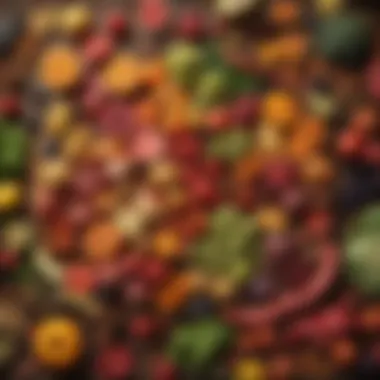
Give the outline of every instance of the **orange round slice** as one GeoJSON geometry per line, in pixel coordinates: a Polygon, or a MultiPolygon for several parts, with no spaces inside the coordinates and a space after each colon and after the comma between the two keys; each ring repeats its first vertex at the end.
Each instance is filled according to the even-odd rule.
{"type": "Polygon", "coordinates": [[[139,60],[135,57],[126,53],[120,53],[110,60],[103,73],[103,81],[106,88],[111,92],[117,95],[125,95],[134,90],[142,84],[144,80],[144,77],[139,60]]]}
{"type": "Polygon", "coordinates": [[[81,72],[81,61],[79,56],[73,48],[65,45],[56,45],[47,50],[42,57],[39,68],[38,76],[42,84],[51,90],[58,91],[62,91],[70,89],[78,83],[81,72]]]}

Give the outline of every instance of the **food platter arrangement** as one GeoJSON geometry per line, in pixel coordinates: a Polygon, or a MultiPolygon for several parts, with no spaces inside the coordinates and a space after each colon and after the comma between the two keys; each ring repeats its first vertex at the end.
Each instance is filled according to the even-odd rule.
{"type": "Polygon", "coordinates": [[[114,1],[73,1],[27,2],[18,10],[5,5],[0,17],[0,376],[6,380],[84,379],[93,380],[361,380],[380,377],[380,240],[380,137],[379,128],[380,74],[379,17],[376,6],[341,0],[220,0],[208,1],[158,0],[114,1]]]}

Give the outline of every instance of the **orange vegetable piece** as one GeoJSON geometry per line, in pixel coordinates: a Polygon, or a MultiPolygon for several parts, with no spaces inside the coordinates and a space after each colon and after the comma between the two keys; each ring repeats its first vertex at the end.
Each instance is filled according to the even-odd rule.
{"type": "Polygon", "coordinates": [[[154,60],[152,60],[147,62],[144,66],[142,71],[143,71],[142,75],[144,82],[151,86],[157,86],[164,82],[165,78],[166,80],[167,74],[166,69],[163,61],[158,59],[154,60]]]}
{"type": "Polygon", "coordinates": [[[305,180],[309,182],[322,182],[330,180],[333,176],[334,173],[332,164],[326,157],[319,155],[313,155],[303,162],[303,172],[305,180]]]}
{"type": "Polygon", "coordinates": [[[93,145],[91,148],[93,153],[96,157],[105,161],[106,162],[112,161],[112,159],[120,158],[123,154],[123,149],[122,145],[118,139],[110,137],[102,137],[92,141],[93,145]]]}
{"type": "Polygon", "coordinates": [[[312,145],[317,147],[325,141],[327,134],[326,127],[322,121],[314,117],[307,116],[304,118],[302,118],[296,131],[295,136],[303,139],[309,141],[312,145]]]}
{"type": "Polygon", "coordinates": [[[370,331],[376,330],[380,329],[380,305],[372,305],[362,310],[360,321],[361,319],[361,324],[365,330],[370,331]]]}
{"type": "Polygon", "coordinates": [[[291,156],[298,161],[301,161],[305,159],[315,152],[313,141],[309,140],[306,136],[300,135],[296,135],[292,140],[290,143],[289,148],[291,156]]]}
{"type": "Polygon", "coordinates": [[[56,45],[46,50],[46,51],[42,57],[39,67],[38,76],[43,85],[52,90],[59,91],[68,90],[79,82],[82,67],[80,57],[74,49],[65,45],[56,45]]]}
{"type": "Polygon", "coordinates": [[[308,44],[309,42],[306,36],[301,34],[290,34],[280,38],[277,42],[279,53],[280,59],[287,61],[291,63],[295,62],[296,63],[300,61],[300,60],[304,58],[308,50],[308,44]]]}
{"type": "Polygon", "coordinates": [[[264,99],[262,107],[262,114],[263,120],[273,126],[278,127],[284,128],[288,127],[294,123],[299,115],[299,107],[297,101],[290,95],[285,92],[275,91],[276,92],[269,93],[264,99]]]}
{"type": "Polygon", "coordinates": [[[191,111],[188,97],[176,86],[169,83],[164,86],[160,89],[158,94],[163,113],[162,118],[162,124],[165,130],[170,131],[176,131],[182,129],[188,125],[189,121],[190,111],[191,111]],[[167,107],[168,103],[171,107],[167,107]]]}
{"type": "Polygon", "coordinates": [[[158,295],[156,302],[158,307],[162,312],[166,313],[170,313],[174,312],[180,308],[186,300],[190,294],[193,288],[194,281],[192,276],[188,274],[182,274],[175,278],[164,287],[158,295]]]}
{"type": "Polygon", "coordinates": [[[276,334],[273,327],[269,326],[262,326],[259,328],[248,331],[245,331],[241,333],[238,339],[238,346],[248,351],[266,348],[270,346],[275,343],[276,338],[276,334]]]}
{"type": "Polygon", "coordinates": [[[301,10],[300,3],[296,0],[275,0],[269,4],[269,18],[274,24],[279,25],[290,24],[296,22],[299,18],[301,14],[301,10]]]}
{"type": "Polygon", "coordinates": [[[81,331],[76,321],[64,316],[53,316],[42,320],[36,327],[32,337],[32,350],[37,359],[45,365],[54,368],[65,368],[70,366],[78,359],[82,352],[84,343],[84,339],[81,331]]]}
{"type": "Polygon", "coordinates": [[[339,341],[334,343],[331,349],[331,355],[333,359],[338,365],[342,365],[345,366],[350,364],[353,363],[357,355],[357,350],[355,345],[351,341],[347,340],[341,340],[339,341]]]}
{"type": "Polygon", "coordinates": [[[87,256],[89,258],[95,261],[108,261],[112,259],[116,256],[123,241],[123,236],[116,226],[109,222],[105,221],[106,222],[97,222],[90,226],[85,234],[83,241],[83,249],[87,256]]]}
{"type": "Polygon", "coordinates": [[[140,102],[136,107],[137,112],[137,116],[143,125],[153,126],[161,124],[160,119],[161,114],[160,105],[157,97],[152,96],[145,99],[140,102]]]}
{"type": "Polygon", "coordinates": [[[262,162],[260,158],[259,158],[257,154],[253,154],[251,153],[240,160],[236,163],[234,171],[234,176],[236,181],[240,182],[244,182],[248,181],[253,178],[257,174],[260,169],[262,162]]]}
{"type": "Polygon", "coordinates": [[[47,227],[46,236],[45,235],[47,247],[51,250],[54,255],[63,256],[69,254],[75,242],[75,235],[73,226],[69,222],[65,220],[60,220],[47,227]]]}
{"type": "Polygon", "coordinates": [[[113,58],[107,65],[103,73],[103,81],[106,88],[111,92],[117,95],[125,95],[137,89],[141,85],[143,84],[143,71],[141,68],[141,64],[135,56],[124,53],[120,53],[113,58]]]}
{"type": "Polygon", "coordinates": [[[154,237],[153,240],[153,249],[157,255],[165,258],[172,257],[179,254],[183,248],[183,244],[179,235],[174,229],[168,229],[159,231],[154,237]]]}

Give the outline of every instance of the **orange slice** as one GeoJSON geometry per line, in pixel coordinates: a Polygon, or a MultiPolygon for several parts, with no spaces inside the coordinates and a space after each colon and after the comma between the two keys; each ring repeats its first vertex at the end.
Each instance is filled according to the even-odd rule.
{"type": "Polygon", "coordinates": [[[48,49],[43,56],[40,63],[38,75],[42,84],[51,90],[58,91],[62,91],[67,90],[73,87],[78,83],[81,73],[81,61],[79,56],[74,49],[64,45],[57,45],[48,49]]]}
{"type": "Polygon", "coordinates": [[[117,95],[125,95],[131,92],[143,84],[144,77],[139,60],[135,56],[124,53],[120,53],[110,60],[103,73],[103,79],[105,87],[111,92],[117,95]]]}

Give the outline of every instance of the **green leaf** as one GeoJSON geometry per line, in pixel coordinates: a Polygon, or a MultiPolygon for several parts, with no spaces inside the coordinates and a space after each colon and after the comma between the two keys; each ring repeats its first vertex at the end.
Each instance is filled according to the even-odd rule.
{"type": "Polygon", "coordinates": [[[237,128],[231,131],[219,134],[212,139],[209,144],[208,149],[208,154],[217,158],[226,160],[231,161],[235,160],[247,153],[253,145],[253,138],[252,133],[237,128]]]}
{"type": "Polygon", "coordinates": [[[222,348],[227,345],[231,337],[231,331],[226,325],[216,320],[207,320],[181,326],[175,329],[172,334],[168,351],[170,356],[175,363],[183,369],[194,371],[200,370],[211,361],[215,359],[222,348]]]}
{"type": "Polygon", "coordinates": [[[175,42],[169,46],[166,52],[166,58],[165,56],[166,65],[173,79],[182,86],[191,89],[198,83],[199,78],[203,71],[204,67],[204,59],[203,50],[196,45],[184,42],[175,42]]]}
{"type": "Polygon", "coordinates": [[[194,246],[193,257],[194,262],[197,267],[208,275],[227,278],[237,284],[241,282],[248,274],[255,270],[260,262],[261,252],[261,238],[255,217],[249,214],[245,214],[228,205],[224,205],[214,212],[211,218],[211,224],[210,233],[203,238],[199,243],[194,246]]]}
{"type": "Polygon", "coordinates": [[[222,205],[212,214],[211,219],[211,230],[213,233],[217,233],[221,232],[224,233],[225,229],[232,227],[234,223],[238,220],[240,216],[238,211],[235,208],[228,205],[222,205]]]}
{"type": "Polygon", "coordinates": [[[229,93],[229,82],[228,73],[222,69],[215,68],[205,72],[200,76],[199,81],[195,89],[194,95],[196,104],[202,107],[206,107],[215,105],[220,103],[224,101],[229,93]]]}
{"type": "Polygon", "coordinates": [[[24,169],[26,164],[27,154],[27,135],[25,131],[18,126],[8,125],[0,129],[0,170],[2,174],[9,174],[11,175],[20,173],[24,169]]]}

